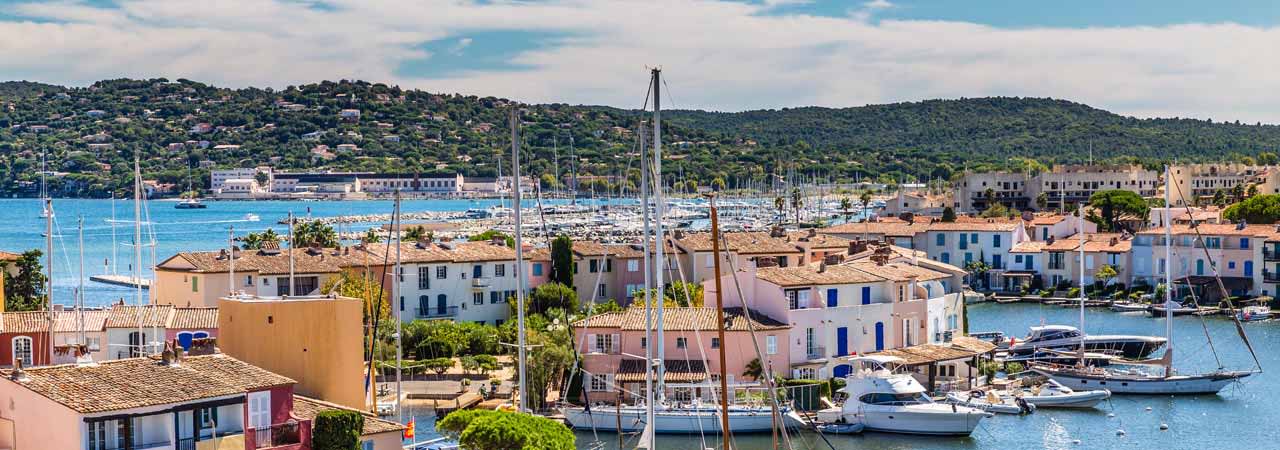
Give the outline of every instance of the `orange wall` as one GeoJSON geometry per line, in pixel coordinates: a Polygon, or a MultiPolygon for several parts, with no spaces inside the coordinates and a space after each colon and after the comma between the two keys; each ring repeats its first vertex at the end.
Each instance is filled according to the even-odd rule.
{"type": "Polygon", "coordinates": [[[305,298],[261,300],[222,299],[220,303],[218,347],[225,353],[249,363],[296,380],[295,392],[355,409],[366,410],[363,384],[362,319],[362,302],[356,298],[305,298]]]}

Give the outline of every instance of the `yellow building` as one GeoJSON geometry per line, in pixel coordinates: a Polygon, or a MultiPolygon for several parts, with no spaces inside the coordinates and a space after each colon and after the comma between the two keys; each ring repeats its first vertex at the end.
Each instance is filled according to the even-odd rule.
{"type": "Polygon", "coordinates": [[[283,299],[249,296],[220,298],[218,347],[228,355],[298,381],[296,393],[356,409],[367,410],[363,383],[362,320],[362,303],[359,299],[342,297],[302,296],[283,299]]]}
{"type": "Polygon", "coordinates": [[[380,254],[374,254],[358,247],[326,248],[269,249],[236,251],[233,259],[226,250],[207,252],[181,252],[170,257],[157,265],[155,272],[155,284],[149,289],[153,304],[165,304],[183,307],[217,307],[218,300],[232,292],[258,296],[318,295],[321,287],[332,278],[339,276],[342,270],[363,268],[366,263],[379,267],[384,259],[380,254]],[[294,287],[290,293],[290,252],[292,259],[294,287]]]}

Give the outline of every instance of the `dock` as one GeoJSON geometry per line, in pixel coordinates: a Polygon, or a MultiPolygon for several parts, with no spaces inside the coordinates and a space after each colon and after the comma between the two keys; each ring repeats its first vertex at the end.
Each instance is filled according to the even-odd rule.
{"type": "Polygon", "coordinates": [[[89,277],[90,281],[111,285],[135,288],[149,289],[151,283],[151,279],[140,279],[132,276],[103,274],[104,275],[94,275],[89,277]]]}

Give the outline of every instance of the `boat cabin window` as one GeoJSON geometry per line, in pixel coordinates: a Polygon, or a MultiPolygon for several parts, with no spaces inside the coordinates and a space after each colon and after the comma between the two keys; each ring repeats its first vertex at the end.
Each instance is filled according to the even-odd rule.
{"type": "Polygon", "coordinates": [[[899,405],[921,403],[929,403],[928,398],[922,393],[869,393],[859,397],[859,401],[865,404],[876,405],[899,405]]]}

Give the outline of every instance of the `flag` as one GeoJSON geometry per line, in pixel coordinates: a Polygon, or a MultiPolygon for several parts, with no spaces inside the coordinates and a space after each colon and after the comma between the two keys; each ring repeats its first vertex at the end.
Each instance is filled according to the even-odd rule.
{"type": "Polygon", "coordinates": [[[403,433],[403,439],[414,439],[415,435],[416,419],[412,417],[406,425],[406,429],[403,433]]]}

